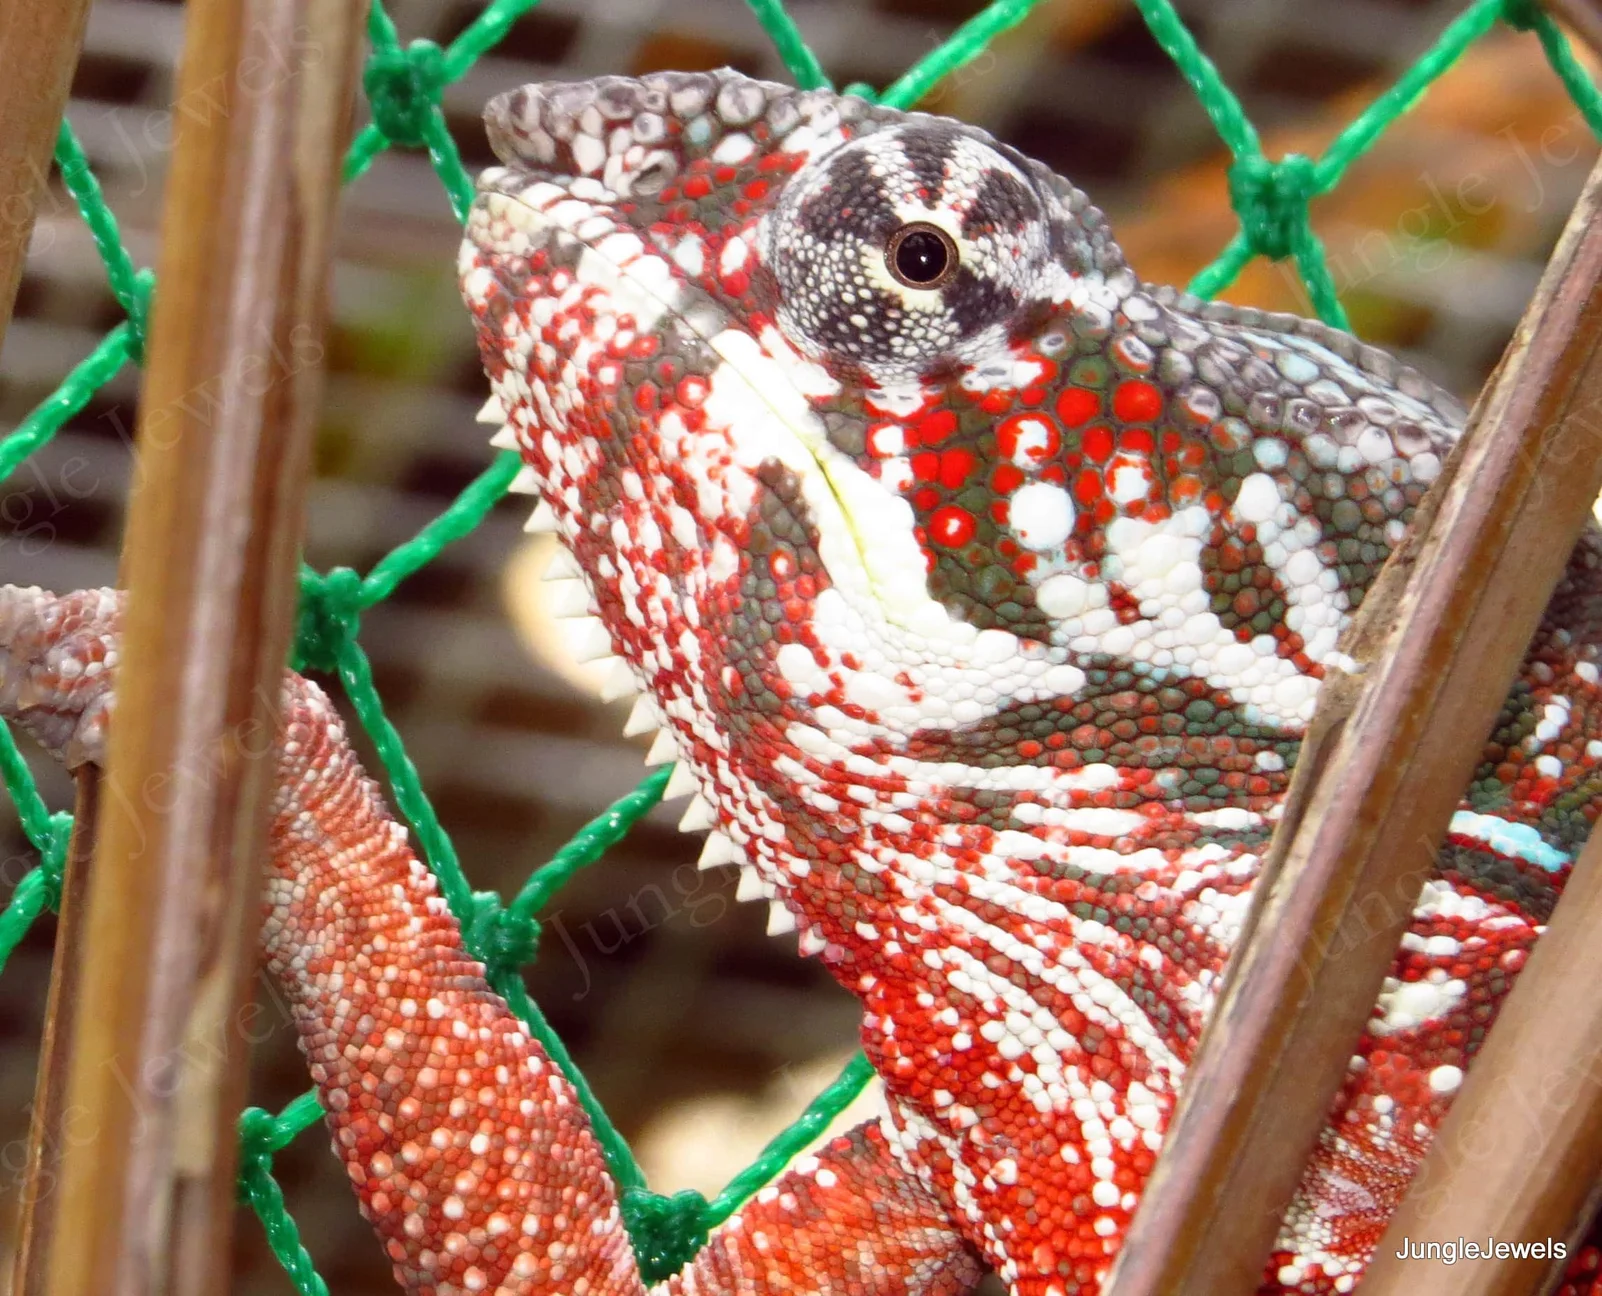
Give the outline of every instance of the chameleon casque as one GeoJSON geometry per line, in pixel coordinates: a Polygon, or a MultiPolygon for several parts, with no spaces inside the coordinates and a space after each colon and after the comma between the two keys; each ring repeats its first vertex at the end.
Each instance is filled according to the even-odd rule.
{"type": "MultiPolygon", "coordinates": [[[[641,697],[631,729],[661,728],[656,754],[680,760],[673,790],[694,791],[685,826],[712,828],[703,863],[742,866],[741,895],[770,897],[773,932],[792,931],[863,1004],[862,1043],[886,1085],[892,1114],[803,1159],[723,1226],[662,1293],[926,1296],[967,1291],[989,1265],[1020,1296],[1097,1293],[1139,1201],[1238,931],[1326,671],[1343,663],[1339,636],[1439,470],[1464,418],[1456,401],[1382,352],[1321,324],[1203,301],[1138,279],[1085,194],[1039,165],[964,124],[719,72],[527,86],[494,100],[486,120],[501,165],[482,175],[459,264],[505,446],[523,456],[521,487],[541,496],[529,529],[555,531],[583,637],[641,697]]],[[[485,985],[431,879],[350,752],[334,709],[315,686],[291,674],[266,904],[264,956],[286,987],[339,1154],[406,1292],[630,1295],[645,1292],[598,1147],[568,1081],[485,985]]],[[[1553,904],[1599,806],[1600,537],[1581,539],[1459,811],[1263,1277],[1263,1293],[1351,1291],[1553,904]]],[[[0,600],[0,705],[70,762],[99,753],[114,672],[118,595],[8,589],[0,600]]]]}

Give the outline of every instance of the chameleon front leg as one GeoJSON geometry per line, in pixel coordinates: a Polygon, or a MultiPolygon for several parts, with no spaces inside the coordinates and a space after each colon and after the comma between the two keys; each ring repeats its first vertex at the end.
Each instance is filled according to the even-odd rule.
{"type": "MultiPolygon", "coordinates": [[[[317,685],[286,671],[281,751],[264,898],[263,958],[283,989],[325,1109],[334,1147],[406,1293],[494,1292],[502,1296],[646,1296],[622,1222],[617,1191],[576,1092],[561,1071],[484,980],[483,969],[463,948],[459,925],[349,746],[337,712],[317,685]]],[[[717,1231],[686,1271],[662,1286],[684,1296],[772,1296],[802,1287],[843,1296],[948,1296],[976,1282],[978,1265],[935,1201],[893,1165],[878,1130],[858,1130],[803,1162],[717,1231]]],[[[108,589],[55,596],[40,589],[0,588],[0,716],[20,722],[56,757],[74,765],[101,760],[112,699],[122,596],[108,589]]]]}

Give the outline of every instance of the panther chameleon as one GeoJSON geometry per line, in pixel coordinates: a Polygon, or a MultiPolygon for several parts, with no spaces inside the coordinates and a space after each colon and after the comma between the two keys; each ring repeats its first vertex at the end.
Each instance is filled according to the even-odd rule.
{"type": "MultiPolygon", "coordinates": [[[[561,538],[556,574],[584,657],[611,656],[614,690],[639,692],[630,732],[658,731],[653,759],[678,761],[669,793],[693,792],[683,826],[711,829],[702,863],[741,867],[741,888],[862,1002],[862,1044],[886,1087],[890,1114],[802,1159],[719,1229],[662,1293],[929,1296],[967,1291],[990,1266],[1017,1296],[1087,1296],[1100,1290],[1150,1173],[1241,924],[1326,672],[1342,668],[1341,634],[1448,454],[1465,416],[1453,398],[1383,352],[1318,322],[1203,301],[1136,276],[1095,206],[1070,183],[974,127],[721,71],[525,86],[491,102],[487,129],[501,164],[481,176],[459,263],[503,446],[523,457],[517,488],[541,497],[528,526],[561,538]]],[[[571,1085],[493,992],[317,686],[290,674],[265,908],[264,958],[286,987],[339,1156],[406,1292],[637,1295],[647,1290],[623,1231],[617,1192],[571,1085]]],[[[1562,888],[1602,793],[1602,533],[1581,538],[1459,808],[1264,1273],[1264,1294],[1351,1291],[1562,888]]],[[[70,762],[96,757],[109,709],[120,596],[8,589],[0,597],[0,706],[70,762]]]]}

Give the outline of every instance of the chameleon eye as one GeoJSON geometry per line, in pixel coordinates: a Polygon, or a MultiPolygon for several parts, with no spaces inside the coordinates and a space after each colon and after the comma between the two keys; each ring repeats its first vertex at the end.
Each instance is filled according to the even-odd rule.
{"type": "Polygon", "coordinates": [[[920,289],[935,289],[951,277],[958,265],[958,250],[951,236],[937,226],[927,222],[911,222],[900,227],[892,234],[886,247],[886,260],[893,276],[905,286],[920,289]]]}

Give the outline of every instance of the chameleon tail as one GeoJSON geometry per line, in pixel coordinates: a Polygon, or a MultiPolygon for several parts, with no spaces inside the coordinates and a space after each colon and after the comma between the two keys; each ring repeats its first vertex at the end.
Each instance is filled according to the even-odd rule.
{"type": "MultiPolygon", "coordinates": [[[[339,716],[322,689],[286,671],[282,705],[283,740],[270,829],[262,956],[291,1003],[303,1051],[324,1106],[334,1147],[406,1293],[489,1293],[499,1296],[643,1296],[646,1290],[623,1226],[617,1192],[577,1095],[563,1074],[484,980],[483,967],[464,950],[457,921],[352,751],[339,716]]],[[[684,1296],[766,1296],[805,1285],[827,1296],[951,1296],[976,1283],[981,1269],[937,1201],[895,1165],[879,1130],[864,1127],[806,1159],[716,1231],[693,1263],[663,1286],[684,1296]]],[[[115,674],[122,595],[107,589],[56,596],[38,588],[0,587],[0,716],[18,723],[67,766],[102,762],[115,674]]]]}
{"type": "MultiPolygon", "coordinates": [[[[482,967],[465,952],[456,920],[353,754],[334,706],[315,684],[286,671],[282,703],[283,734],[264,897],[263,956],[291,1004],[302,1047],[323,1103],[334,1147],[406,1293],[493,1292],[531,1296],[586,1291],[602,1296],[633,1296],[645,1292],[623,1227],[616,1192],[576,1094],[560,1070],[484,982],[482,967]]],[[[115,670],[122,598],[115,590],[83,591],[58,598],[39,589],[0,588],[0,714],[25,726],[57,757],[73,765],[102,759],[115,670]]]]}

